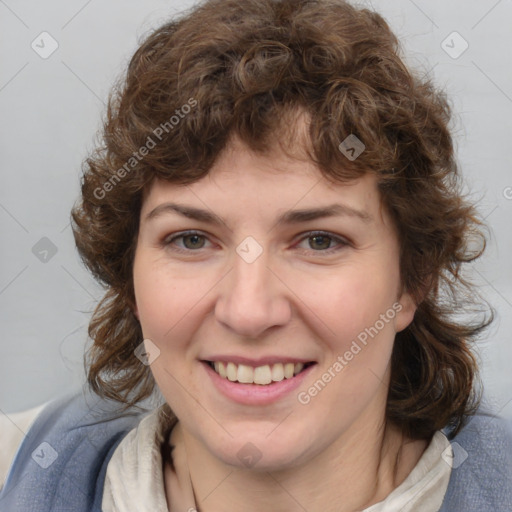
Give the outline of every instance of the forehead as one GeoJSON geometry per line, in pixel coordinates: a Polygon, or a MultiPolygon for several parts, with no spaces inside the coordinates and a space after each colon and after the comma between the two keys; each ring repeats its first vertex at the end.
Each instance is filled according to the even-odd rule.
{"type": "Polygon", "coordinates": [[[346,182],[337,181],[324,175],[317,166],[303,155],[291,156],[275,148],[265,154],[255,153],[235,138],[220,155],[206,176],[195,182],[187,185],[176,184],[157,178],[146,193],[143,210],[147,210],[164,201],[178,198],[196,203],[206,202],[206,198],[212,203],[226,207],[243,204],[247,208],[252,205],[264,205],[268,208],[283,206],[287,207],[298,206],[315,207],[342,200],[345,204],[360,208],[373,208],[380,202],[376,176],[370,172],[356,179],[346,182]]]}
{"type": "Polygon", "coordinates": [[[322,219],[338,219],[362,228],[374,230],[392,224],[382,204],[375,174],[368,173],[357,179],[342,183],[329,180],[311,162],[290,158],[283,154],[256,154],[242,146],[232,146],[229,150],[224,151],[206,176],[192,184],[184,185],[158,180],[153,183],[143,204],[141,215],[141,225],[159,218],[167,218],[172,215],[213,225],[224,226],[230,230],[251,228],[267,231],[278,225],[295,225],[322,219]]]}

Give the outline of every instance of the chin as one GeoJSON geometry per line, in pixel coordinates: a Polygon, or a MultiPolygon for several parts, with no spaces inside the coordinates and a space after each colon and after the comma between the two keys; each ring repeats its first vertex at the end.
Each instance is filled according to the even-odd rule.
{"type": "Polygon", "coordinates": [[[283,444],[283,438],[276,435],[274,439],[270,439],[267,432],[260,434],[244,435],[229,437],[220,442],[213,442],[206,440],[205,446],[215,458],[238,469],[246,469],[254,471],[276,471],[289,469],[295,467],[303,461],[307,447],[290,436],[286,435],[287,442],[283,444]]]}

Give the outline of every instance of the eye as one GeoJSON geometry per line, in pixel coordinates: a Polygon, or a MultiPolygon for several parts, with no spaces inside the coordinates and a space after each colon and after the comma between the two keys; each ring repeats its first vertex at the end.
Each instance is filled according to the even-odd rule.
{"type": "MultiPolygon", "coordinates": [[[[296,246],[305,252],[310,253],[312,252],[325,254],[329,254],[340,251],[344,247],[350,245],[348,241],[338,236],[325,232],[311,232],[304,235],[296,246]],[[307,248],[300,247],[305,242],[309,243],[307,248]]],[[[163,239],[162,246],[178,252],[188,253],[197,252],[200,250],[209,248],[208,243],[211,243],[206,235],[197,231],[187,231],[173,234],[163,239]]]]}
{"type": "Polygon", "coordinates": [[[336,252],[349,245],[349,242],[337,236],[324,232],[312,232],[305,235],[300,241],[308,241],[309,249],[315,252],[320,252],[329,254],[336,252]],[[337,244],[337,247],[332,247],[337,244]]]}
{"type": "Polygon", "coordinates": [[[189,252],[205,248],[207,238],[203,233],[193,231],[174,234],[165,238],[161,244],[165,247],[172,246],[172,249],[181,252],[189,252]],[[176,244],[177,240],[182,242],[180,244],[176,244]]]}

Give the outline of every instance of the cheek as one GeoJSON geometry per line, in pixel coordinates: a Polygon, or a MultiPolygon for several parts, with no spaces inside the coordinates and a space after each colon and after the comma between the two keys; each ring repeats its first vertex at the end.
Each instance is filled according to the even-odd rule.
{"type": "Polygon", "coordinates": [[[312,298],[308,305],[317,314],[310,317],[319,340],[323,343],[325,358],[322,362],[321,374],[317,374],[306,382],[301,390],[311,399],[318,414],[329,414],[333,407],[345,412],[340,417],[340,421],[348,421],[360,412],[370,400],[378,394],[385,396],[384,388],[395,337],[395,323],[397,316],[396,286],[393,279],[383,270],[372,272],[367,267],[359,269],[354,266],[346,271],[339,272],[324,282],[324,286],[316,289],[306,289],[305,284],[301,293],[312,298]],[[329,383],[324,385],[319,380],[329,383]]]}
{"type": "Polygon", "coordinates": [[[304,297],[304,304],[315,314],[317,326],[326,334],[325,339],[334,339],[343,345],[348,344],[362,332],[374,325],[379,319],[381,314],[388,314],[385,324],[380,330],[395,334],[393,329],[395,313],[392,307],[396,300],[396,284],[390,273],[381,269],[352,266],[331,273],[320,281],[315,279],[303,280],[300,291],[300,297],[304,297]]]}
{"type": "Polygon", "coordinates": [[[178,300],[178,292],[176,284],[172,284],[156,266],[145,260],[144,255],[138,255],[135,261],[133,274],[134,278],[134,290],[139,319],[144,338],[149,339],[158,346],[162,352],[169,346],[166,342],[178,317],[184,315],[187,300],[178,300]]]}
{"type": "Polygon", "coordinates": [[[175,413],[181,418],[187,418],[194,409],[194,403],[190,401],[189,393],[196,396],[198,392],[190,387],[185,393],[181,382],[192,382],[191,374],[195,368],[189,364],[195,357],[193,346],[190,341],[198,324],[198,315],[202,314],[208,288],[208,281],[201,284],[195,279],[191,279],[165,267],[151,262],[145,262],[142,256],[134,263],[134,279],[135,297],[144,338],[152,341],[159,349],[159,355],[152,363],[150,369],[159,388],[175,413]]]}
{"type": "Polygon", "coordinates": [[[149,255],[142,253],[134,262],[134,287],[136,303],[144,333],[149,337],[150,333],[155,336],[160,337],[171,328],[178,318],[184,316],[192,299],[188,295],[187,291],[195,288],[191,286],[189,287],[182,285],[174,272],[173,276],[159,261],[152,261],[149,255]]]}
{"type": "Polygon", "coordinates": [[[135,297],[140,321],[144,337],[150,339],[159,347],[165,359],[171,364],[174,359],[165,357],[173,353],[175,357],[178,352],[188,346],[195,331],[200,324],[200,320],[207,312],[211,299],[209,293],[214,291],[217,280],[209,273],[202,272],[198,269],[192,273],[185,274],[177,269],[161,263],[146,263],[141,256],[134,264],[134,279],[135,297]],[[199,274],[203,277],[197,280],[199,274]]]}

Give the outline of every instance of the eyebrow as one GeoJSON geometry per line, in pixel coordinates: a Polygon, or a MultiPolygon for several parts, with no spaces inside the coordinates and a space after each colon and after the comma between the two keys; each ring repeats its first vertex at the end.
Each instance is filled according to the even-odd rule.
{"type": "MultiPolygon", "coordinates": [[[[366,223],[370,223],[374,219],[371,215],[365,211],[356,209],[347,205],[335,203],[321,208],[290,210],[285,212],[278,217],[276,225],[289,224],[296,224],[324,218],[339,216],[347,216],[362,220],[366,223]]],[[[146,215],[145,220],[146,222],[168,213],[177,213],[187,218],[206,223],[216,225],[227,225],[223,219],[214,213],[210,211],[180,204],[167,202],[159,205],[146,215]]]]}

